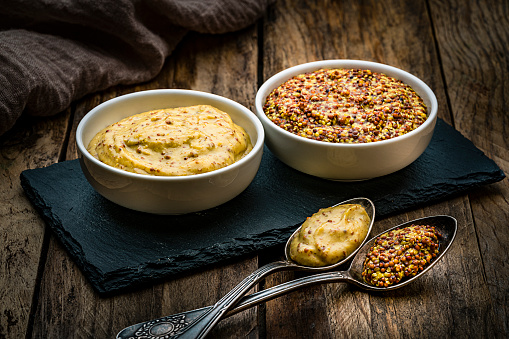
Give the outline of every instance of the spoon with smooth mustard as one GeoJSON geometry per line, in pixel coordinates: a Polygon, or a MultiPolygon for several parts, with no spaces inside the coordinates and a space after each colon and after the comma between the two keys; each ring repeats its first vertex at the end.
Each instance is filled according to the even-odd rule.
{"type": "MultiPolygon", "coordinates": [[[[297,279],[254,293],[242,298],[232,309],[224,314],[223,318],[235,314],[262,303],[304,287],[323,283],[342,282],[351,283],[366,290],[383,292],[403,287],[421,277],[437,263],[449,249],[457,233],[457,222],[455,218],[445,215],[440,215],[413,220],[394,227],[374,237],[364,244],[355,255],[347,271],[336,271],[314,274],[297,279]],[[388,236],[392,231],[405,229],[411,226],[426,226],[433,227],[438,235],[436,239],[438,243],[438,247],[434,249],[435,255],[428,262],[415,272],[415,275],[410,274],[398,281],[391,283],[386,286],[375,286],[367,281],[363,275],[369,268],[371,253],[377,241],[380,241],[382,236],[388,236]]],[[[168,335],[172,337],[211,310],[213,306],[201,308],[129,326],[118,333],[117,338],[145,338],[150,335],[168,335]]],[[[395,237],[404,236],[399,233],[395,237]]],[[[386,252],[390,252],[390,244],[386,252]]],[[[425,260],[426,254],[422,254],[425,260]]]]}
{"type": "Polygon", "coordinates": [[[147,335],[168,335],[174,338],[204,338],[214,326],[253,286],[263,278],[272,273],[284,270],[296,270],[312,272],[321,272],[333,269],[345,263],[355,255],[367,238],[371,231],[375,215],[375,208],[373,202],[366,198],[355,198],[340,203],[326,209],[322,209],[306,220],[292,235],[287,242],[285,248],[285,260],[278,261],[264,265],[249,275],[214,305],[208,308],[192,311],[172,316],[172,320],[175,316],[180,320],[171,322],[154,320],[146,323],[133,332],[131,326],[118,333],[117,338],[143,338],[147,335]],[[300,232],[305,227],[310,227],[314,225],[317,230],[316,235],[308,232],[300,232]],[[345,240],[346,247],[337,247],[337,239],[345,240]]]}

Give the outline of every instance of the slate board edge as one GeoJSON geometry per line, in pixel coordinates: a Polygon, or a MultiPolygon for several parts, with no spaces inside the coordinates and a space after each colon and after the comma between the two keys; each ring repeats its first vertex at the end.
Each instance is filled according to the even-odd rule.
{"type": "Polygon", "coordinates": [[[164,266],[164,259],[162,265],[157,261],[147,262],[136,268],[130,269],[131,273],[127,279],[117,279],[116,276],[125,277],[125,273],[121,273],[121,270],[111,272],[101,281],[97,283],[93,283],[94,288],[103,296],[110,296],[148,286],[176,277],[180,274],[185,276],[201,270],[224,264],[230,262],[240,260],[259,251],[283,244],[287,241],[289,237],[299,225],[293,225],[277,230],[278,236],[274,238],[274,230],[271,235],[272,241],[269,241],[259,234],[256,235],[258,239],[253,243],[243,246],[236,246],[235,242],[221,243],[222,251],[229,253],[221,256],[221,259],[211,262],[210,258],[218,256],[210,254],[217,246],[213,246],[206,248],[200,250],[200,259],[193,257],[191,268],[187,267],[180,258],[187,255],[185,253],[176,257],[177,266],[164,266]],[[140,274],[133,274],[136,270],[140,274]]]}
{"type": "Polygon", "coordinates": [[[89,277],[100,277],[104,276],[101,272],[93,268],[94,266],[86,264],[86,261],[82,260],[78,254],[83,252],[80,244],[76,242],[69,232],[65,231],[62,224],[56,216],[52,217],[52,209],[50,206],[46,206],[42,197],[33,190],[30,184],[25,172],[30,171],[28,170],[21,172],[20,179],[21,185],[32,204],[42,217],[46,224],[56,235],[56,237],[77,265],[82,271],[94,288],[99,292],[100,290],[97,285],[92,282],[89,277]]]}
{"type": "MultiPolygon", "coordinates": [[[[194,264],[192,269],[182,265],[182,261],[176,260],[179,264],[178,266],[166,266],[161,257],[155,261],[147,262],[135,267],[118,270],[105,274],[95,268],[86,261],[80,244],[76,242],[70,233],[66,232],[62,224],[56,216],[52,214],[52,208],[45,205],[42,197],[33,190],[24,170],[20,176],[21,185],[32,204],[42,217],[46,224],[55,234],[57,239],[80,269],[93,288],[103,297],[126,292],[173,277],[180,273],[188,275],[198,270],[230,261],[284,243],[293,232],[298,225],[293,225],[277,230],[277,237],[269,242],[263,234],[257,234],[256,241],[241,247],[233,247],[233,241],[201,249],[202,257],[199,261],[194,256],[194,264]],[[222,251],[229,254],[221,256],[221,260],[212,262],[207,254],[214,250],[218,246],[222,247],[222,251]],[[117,276],[125,276],[125,272],[131,272],[128,279],[118,279],[117,276]],[[139,272],[138,275],[132,272],[139,272]]],[[[185,257],[190,253],[183,253],[178,257],[185,257]]],[[[254,239],[249,235],[245,236],[249,239],[254,239]]],[[[273,231],[270,238],[275,238],[273,231]]]]}
{"type": "MultiPolygon", "coordinates": [[[[478,183],[463,186],[459,191],[456,187],[454,192],[445,194],[439,194],[435,195],[435,197],[427,199],[426,201],[418,203],[406,203],[400,204],[401,207],[395,211],[390,211],[386,213],[378,213],[377,216],[382,218],[388,217],[397,213],[404,213],[416,208],[422,207],[425,205],[436,204],[452,198],[458,197],[473,189],[498,182],[505,178],[505,175],[502,171],[497,178],[488,177],[485,179],[480,179],[483,181],[478,183]]],[[[376,207],[377,204],[388,204],[390,199],[378,199],[374,202],[376,207]]]]}
{"type": "MultiPolygon", "coordinates": [[[[221,243],[222,251],[230,254],[221,256],[221,260],[211,263],[206,254],[214,250],[215,245],[201,250],[202,259],[194,261],[193,269],[188,268],[178,259],[179,266],[166,265],[161,257],[155,261],[147,262],[135,267],[111,272],[106,275],[96,269],[85,261],[81,260],[84,256],[78,254],[82,252],[80,245],[57,222],[58,218],[52,217],[51,207],[45,205],[39,195],[33,191],[24,172],[20,175],[21,185],[38,212],[42,215],[45,222],[56,235],[58,239],[98,293],[103,296],[108,296],[136,289],[146,285],[174,277],[179,274],[189,274],[203,268],[210,267],[232,260],[237,259],[274,246],[283,244],[298,225],[292,225],[278,231],[278,235],[275,240],[267,241],[262,234],[257,235],[257,241],[240,247],[233,248],[233,242],[221,243]],[[132,271],[128,279],[118,279],[125,275],[125,271],[132,271]],[[141,272],[134,275],[132,272],[141,272]]],[[[453,196],[458,196],[471,189],[500,181],[505,178],[504,171],[498,170],[498,176],[486,176],[473,184],[467,185],[451,194],[437,195],[425,203],[437,203],[453,196]]],[[[407,211],[423,205],[409,202],[400,207],[399,212],[407,211]]],[[[387,217],[393,213],[387,213],[377,214],[376,218],[387,217]]],[[[190,253],[182,253],[181,257],[186,256],[190,253]]],[[[254,239],[247,234],[246,238],[254,239]]]]}

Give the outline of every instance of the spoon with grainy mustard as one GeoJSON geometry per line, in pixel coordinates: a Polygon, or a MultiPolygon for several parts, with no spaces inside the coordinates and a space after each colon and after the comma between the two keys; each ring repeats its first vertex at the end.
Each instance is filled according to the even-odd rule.
{"type": "Polygon", "coordinates": [[[371,200],[364,198],[354,198],[328,208],[321,209],[302,224],[292,235],[287,242],[285,248],[285,260],[270,263],[261,267],[248,276],[213,306],[131,326],[118,333],[117,338],[145,338],[156,334],[176,338],[204,338],[214,326],[239,300],[246,293],[259,281],[266,276],[277,271],[288,270],[297,270],[313,272],[321,272],[334,269],[346,262],[354,256],[366,240],[372,228],[375,215],[375,207],[371,200]],[[172,321],[162,320],[171,318],[172,321]]]}
{"type": "MultiPolygon", "coordinates": [[[[225,313],[223,317],[227,317],[262,303],[304,287],[323,283],[340,282],[352,283],[366,290],[375,291],[388,291],[402,287],[417,279],[432,268],[443,256],[449,249],[457,233],[457,220],[451,216],[439,215],[410,221],[392,228],[366,242],[355,255],[348,271],[336,271],[314,274],[290,281],[249,295],[241,299],[232,309],[225,313]],[[404,272],[400,279],[394,272],[404,272]],[[375,269],[375,262],[378,257],[378,270],[375,269]],[[405,256],[405,265],[399,265],[405,256]],[[381,272],[381,263],[383,263],[384,272],[381,272]],[[418,252],[420,259],[414,258],[418,252]],[[407,270],[410,265],[415,265],[411,269],[407,270]],[[405,249],[398,254],[401,247],[405,249]]],[[[127,327],[118,334],[116,338],[146,338],[148,334],[168,334],[172,337],[180,331],[211,310],[214,306],[208,306],[200,309],[189,311],[134,325],[127,327]]]]}

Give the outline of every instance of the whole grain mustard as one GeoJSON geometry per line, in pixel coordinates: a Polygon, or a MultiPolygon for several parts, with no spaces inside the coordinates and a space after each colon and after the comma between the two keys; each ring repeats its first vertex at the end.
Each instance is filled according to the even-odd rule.
{"type": "Polygon", "coordinates": [[[390,139],[407,133],[417,128],[427,120],[427,109],[421,97],[409,86],[399,80],[384,74],[360,69],[321,69],[316,71],[297,75],[279,86],[269,94],[264,105],[264,112],[271,121],[284,130],[303,137],[315,140],[334,143],[366,143],[390,139]]]}
{"type": "Polygon", "coordinates": [[[376,239],[373,245],[368,252],[364,261],[362,275],[365,281],[377,287],[387,287],[399,283],[405,278],[414,276],[425,268],[439,253],[439,240],[441,235],[434,227],[425,225],[411,225],[411,226],[391,231],[383,234],[376,239]]]}

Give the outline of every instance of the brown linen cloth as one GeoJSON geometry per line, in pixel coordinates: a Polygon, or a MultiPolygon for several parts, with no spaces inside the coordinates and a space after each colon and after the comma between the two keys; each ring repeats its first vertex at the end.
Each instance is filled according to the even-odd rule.
{"type": "Polygon", "coordinates": [[[0,136],[10,129],[21,115],[48,116],[65,110],[72,101],[90,93],[120,84],[132,84],[147,81],[159,73],[166,58],[188,31],[217,34],[234,31],[250,25],[262,16],[271,0],[75,0],[0,0],[0,136]]]}

